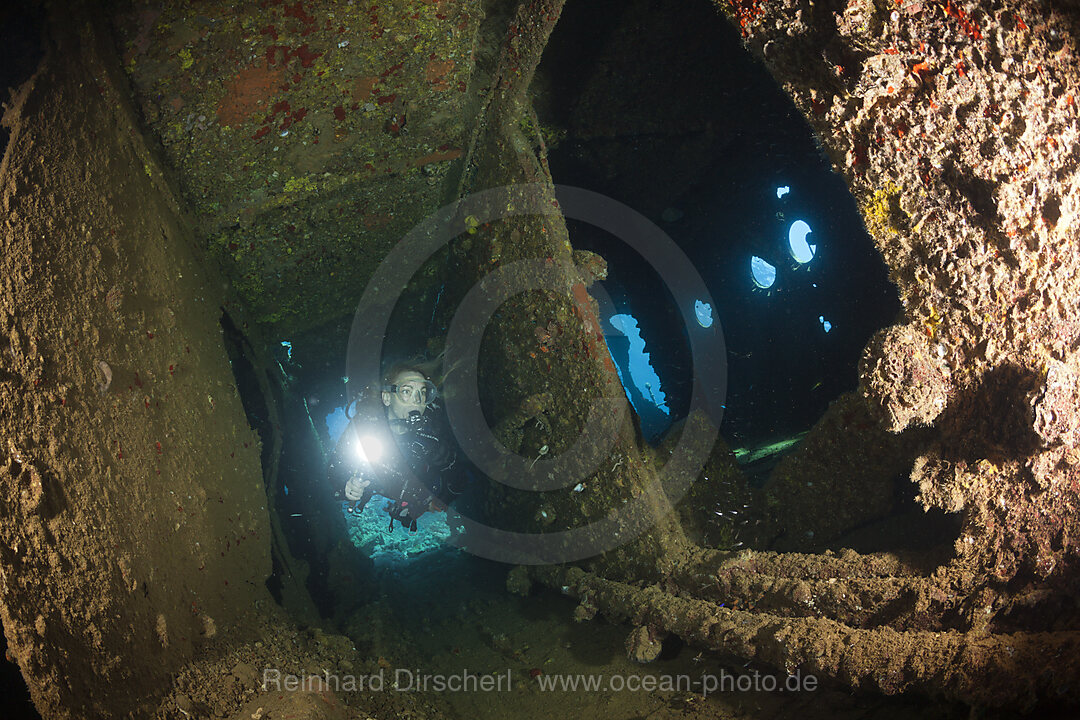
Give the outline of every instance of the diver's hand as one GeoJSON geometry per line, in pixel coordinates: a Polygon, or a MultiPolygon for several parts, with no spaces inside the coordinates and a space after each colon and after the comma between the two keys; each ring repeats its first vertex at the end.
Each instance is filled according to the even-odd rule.
{"type": "Polygon", "coordinates": [[[345,484],[345,496],[348,501],[356,501],[361,500],[367,488],[372,483],[368,480],[357,477],[353,477],[345,484]]]}

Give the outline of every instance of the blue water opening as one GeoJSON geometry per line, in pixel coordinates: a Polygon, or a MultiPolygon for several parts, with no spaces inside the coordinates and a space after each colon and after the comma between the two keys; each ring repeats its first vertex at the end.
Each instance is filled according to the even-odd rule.
{"type": "Polygon", "coordinates": [[[342,406],[337,408],[325,417],[325,422],[331,441],[331,445],[336,445],[348,424],[349,420],[346,414],[346,407],[342,406]]]}
{"type": "Polygon", "coordinates": [[[763,289],[767,289],[772,287],[776,279],[776,267],[757,256],[752,256],[750,264],[751,270],[751,277],[756,288],[763,289]]]}
{"type": "Polygon", "coordinates": [[[711,304],[699,300],[695,300],[695,316],[700,326],[704,328],[708,328],[712,326],[713,322],[713,313],[711,304]]]}
{"type": "Polygon", "coordinates": [[[809,243],[806,238],[812,231],[808,223],[802,220],[797,220],[790,226],[788,235],[789,239],[789,249],[792,257],[798,264],[805,264],[811,261],[814,257],[817,250],[817,246],[809,243]]]}
{"type": "Polygon", "coordinates": [[[626,358],[612,356],[621,383],[640,420],[644,436],[653,439],[670,426],[670,412],[660,378],[653,367],[636,319],[628,314],[612,315],[608,323],[629,341],[626,358]]]}

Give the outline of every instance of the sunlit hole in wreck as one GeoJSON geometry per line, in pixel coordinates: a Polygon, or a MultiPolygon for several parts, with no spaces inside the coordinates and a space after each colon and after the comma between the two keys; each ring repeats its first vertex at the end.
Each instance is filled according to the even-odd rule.
{"type": "Polygon", "coordinates": [[[701,327],[708,328],[712,326],[714,318],[712,308],[710,304],[699,300],[695,300],[695,317],[701,327]]]}
{"type": "Polygon", "coordinates": [[[764,259],[755,255],[750,258],[750,275],[755,288],[765,290],[770,289],[775,284],[777,275],[775,266],[764,259]]]}
{"type": "MultiPolygon", "coordinates": [[[[621,343],[614,344],[623,352],[612,351],[618,373],[627,396],[641,419],[642,430],[646,437],[654,439],[670,426],[670,413],[660,379],[653,367],[637,322],[630,314],[620,314],[611,316],[608,321],[627,341],[624,347],[621,343]]],[[[613,345],[614,336],[607,336],[610,349],[613,345]]]]}
{"type": "Polygon", "coordinates": [[[809,243],[806,238],[812,233],[809,224],[802,220],[796,220],[789,229],[788,234],[788,243],[791,256],[798,264],[805,264],[809,262],[814,258],[817,251],[817,246],[809,243]]]}
{"type": "Polygon", "coordinates": [[[336,444],[347,426],[349,422],[346,412],[345,406],[339,406],[327,415],[325,419],[326,428],[330,441],[336,444]]]}

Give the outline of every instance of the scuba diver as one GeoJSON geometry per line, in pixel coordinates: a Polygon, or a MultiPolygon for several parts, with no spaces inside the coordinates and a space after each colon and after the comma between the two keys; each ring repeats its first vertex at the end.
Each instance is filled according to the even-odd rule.
{"type": "Polygon", "coordinates": [[[380,392],[381,404],[386,417],[356,417],[342,436],[329,469],[331,483],[338,487],[344,484],[344,497],[351,503],[350,512],[359,513],[374,494],[379,494],[392,502],[387,508],[391,531],[396,520],[413,532],[417,527],[417,519],[427,511],[433,502],[445,507],[463,491],[466,477],[457,461],[455,449],[445,440],[448,430],[442,421],[436,402],[436,386],[418,367],[398,364],[385,375],[380,392]]]}

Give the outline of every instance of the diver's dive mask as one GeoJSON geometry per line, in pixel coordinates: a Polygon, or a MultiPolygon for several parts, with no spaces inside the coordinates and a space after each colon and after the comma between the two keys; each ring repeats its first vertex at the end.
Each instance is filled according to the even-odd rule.
{"type": "Polygon", "coordinates": [[[437,396],[437,388],[432,381],[426,380],[421,383],[415,380],[408,380],[402,383],[383,386],[383,391],[397,395],[400,401],[407,404],[429,405],[434,402],[437,396]]]}

